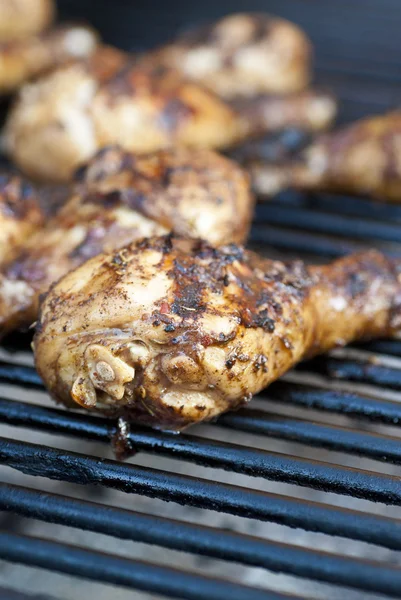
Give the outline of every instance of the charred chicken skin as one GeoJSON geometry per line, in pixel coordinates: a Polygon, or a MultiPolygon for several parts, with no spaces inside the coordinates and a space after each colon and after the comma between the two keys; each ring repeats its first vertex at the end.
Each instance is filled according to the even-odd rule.
{"type": "Polygon", "coordinates": [[[53,0],[0,0],[0,43],[23,38],[40,33],[50,24],[54,17],[55,9],[53,0]]]}
{"type": "Polygon", "coordinates": [[[253,96],[266,93],[288,93],[300,91],[308,85],[311,77],[311,45],[305,34],[293,23],[270,15],[249,13],[229,15],[209,25],[190,31],[168,45],[150,54],[157,63],[176,68],[186,77],[197,81],[220,96],[227,99],[239,96],[253,96]]]}
{"type": "Polygon", "coordinates": [[[379,200],[397,203],[401,202],[401,111],[395,111],[384,115],[367,118],[333,132],[320,136],[295,159],[287,163],[272,164],[255,161],[249,165],[255,191],[269,196],[284,188],[291,187],[302,190],[313,190],[344,193],[369,196],[379,200]]]}
{"type": "Polygon", "coordinates": [[[41,227],[44,221],[44,216],[40,206],[37,193],[31,185],[16,175],[0,174],[0,266],[16,257],[18,253],[28,237],[41,227]]]}
{"type": "Polygon", "coordinates": [[[84,58],[93,53],[98,43],[98,36],[92,29],[79,25],[66,25],[56,27],[39,35],[3,43],[0,43],[0,94],[8,94],[13,92],[24,83],[50,70],[66,63],[84,58]]]}
{"type": "Polygon", "coordinates": [[[43,302],[34,344],[37,368],[52,396],[65,404],[125,417],[132,421],[167,430],[179,430],[189,425],[213,418],[227,410],[239,407],[301,360],[355,340],[393,335],[401,327],[401,269],[381,253],[370,251],[339,260],[328,266],[309,267],[298,261],[290,263],[264,259],[233,244],[217,250],[203,242],[165,236],[136,242],[120,252],[100,255],[70,273],[53,286],[43,302]]]}
{"type": "Polygon", "coordinates": [[[0,335],[20,326],[28,326],[36,319],[39,295],[47,290],[51,284],[72,269],[101,252],[115,250],[134,240],[174,231],[187,237],[200,237],[217,245],[232,241],[238,242],[246,240],[253,209],[253,200],[249,190],[248,177],[235,163],[210,151],[181,149],[160,152],[139,157],[116,148],[103,150],[80,174],[81,180],[71,198],[43,230],[29,238],[16,258],[6,266],[0,279],[0,335]]]}

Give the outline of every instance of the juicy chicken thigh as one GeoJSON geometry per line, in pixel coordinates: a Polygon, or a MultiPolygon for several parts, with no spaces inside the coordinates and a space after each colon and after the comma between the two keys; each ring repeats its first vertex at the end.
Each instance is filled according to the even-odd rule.
{"type": "Polygon", "coordinates": [[[217,245],[232,241],[244,241],[248,233],[253,206],[247,175],[231,161],[210,151],[181,149],[166,151],[139,157],[116,148],[103,150],[80,174],[81,181],[70,199],[45,228],[27,240],[17,258],[7,265],[0,277],[0,336],[14,328],[31,324],[36,319],[39,295],[47,290],[52,283],[89,258],[103,251],[113,251],[136,239],[174,231],[184,236],[204,238],[217,245]]]}
{"type": "Polygon", "coordinates": [[[264,259],[233,244],[217,250],[203,242],[165,236],[141,241],[125,248],[123,252],[100,255],[70,273],[53,286],[43,302],[34,344],[37,368],[52,396],[70,406],[79,405],[88,409],[123,416],[133,421],[168,430],[179,430],[191,424],[215,417],[226,410],[238,407],[302,359],[358,339],[395,334],[401,327],[401,270],[384,255],[373,251],[350,256],[327,266],[309,267],[298,261],[287,263],[264,259]]]}
{"type": "Polygon", "coordinates": [[[93,53],[98,43],[98,36],[92,29],[81,25],[64,25],[53,28],[39,35],[0,44],[0,94],[8,94],[14,91],[24,83],[52,69],[69,62],[87,57],[93,53]]]}
{"type": "Polygon", "coordinates": [[[7,42],[11,40],[24,38],[28,36],[37,34],[44,30],[51,22],[54,16],[55,8],[53,0],[0,0],[0,42],[7,42]]]}
{"type": "Polygon", "coordinates": [[[40,228],[44,221],[44,216],[40,206],[37,193],[32,186],[18,176],[5,174],[0,174],[0,266],[11,260],[15,257],[30,235],[40,228]]]}
{"type": "Polygon", "coordinates": [[[284,188],[291,187],[302,190],[313,190],[365,195],[384,201],[397,203],[401,203],[401,111],[395,111],[387,114],[363,119],[341,129],[320,136],[293,161],[275,164],[256,161],[248,165],[250,170],[255,191],[267,195],[271,195],[284,188]]]}
{"type": "Polygon", "coordinates": [[[227,99],[238,96],[253,96],[263,93],[283,93],[296,92],[305,88],[311,77],[311,45],[306,35],[294,24],[283,19],[264,14],[241,13],[227,16],[209,25],[188,32],[150,55],[157,63],[176,68],[186,77],[197,81],[220,96],[227,99]]]}

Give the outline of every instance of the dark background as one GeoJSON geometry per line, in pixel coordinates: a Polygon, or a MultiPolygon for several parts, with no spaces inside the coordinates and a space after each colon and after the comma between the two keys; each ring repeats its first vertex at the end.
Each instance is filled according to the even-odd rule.
{"type": "Polygon", "coordinates": [[[288,18],[302,26],[312,39],[315,47],[316,82],[320,85],[333,89],[342,100],[340,120],[347,121],[366,114],[375,113],[399,105],[401,96],[401,0],[250,0],[198,0],[194,2],[190,0],[58,0],[60,17],[64,19],[83,19],[91,22],[102,34],[105,41],[128,50],[142,50],[163,42],[181,30],[231,12],[240,11],[266,11],[288,18]]]}

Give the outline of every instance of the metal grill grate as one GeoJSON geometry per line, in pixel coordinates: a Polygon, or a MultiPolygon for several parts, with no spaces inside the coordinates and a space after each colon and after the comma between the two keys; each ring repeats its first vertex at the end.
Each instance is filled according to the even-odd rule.
{"type": "MultiPolygon", "coordinates": [[[[21,401],[22,393],[43,391],[39,377],[15,352],[28,351],[27,339],[15,337],[0,353],[0,423],[21,429],[53,435],[54,446],[0,437],[0,463],[22,473],[75,484],[90,485],[188,506],[376,545],[378,552],[374,560],[270,540],[265,537],[133,510],[93,501],[66,495],[35,489],[28,484],[0,483],[0,510],[23,517],[118,538],[254,567],[347,588],[401,598],[401,562],[389,562],[379,548],[401,552],[401,519],[372,511],[372,504],[357,501],[345,508],[338,495],[401,507],[401,435],[398,430],[401,419],[401,341],[384,340],[338,352],[303,365],[257,398],[250,407],[221,417],[217,424],[176,436],[133,427],[129,437],[135,451],[250,477],[248,487],[213,480],[206,470],[201,477],[111,460],[56,447],[60,436],[110,445],[116,423],[103,418],[21,401]],[[318,501],[299,498],[284,486],[280,492],[260,490],[263,479],[319,491],[318,501]],[[231,432],[230,439],[247,434],[247,445],[218,440],[221,432],[231,432]],[[256,440],[276,439],[281,452],[261,449],[256,440]],[[289,455],[284,444],[293,443],[306,450],[306,457],[289,455]],[[316,460],[316,449],[326,452],[316,460]],[[363,469],[354,459],[363,460],[363,469]]],[[[293,0],[284,3],[272,0],[268,8],[305,25],[318,47],[319,77],[344,97],[342,120],[349,120],[364,113],[380,111],[399,101],[399,69],[397,47],[388,31],[396,31],[396,0],[385,0],[381,11],[373,0],[356,2],[354,9],[344,2],[311,4],[293,0]],[[383,56],[360,35],[361,43],[355,44],[354,32],[363,14],[367,26],[381,33],[383,56]],[[337,19],[337,29],[328,25],[337,19]]],[[[334,258],[372,244],[401,259],[401,207],[380,205],[365,200],[324,195],[310,196],[288,193],[275,201],[258,207],[251,243],[264,252],[276,251],[312,259],[334,258]]],[[[182,568],[166,566],[5,530],[0,536],[0,557],[5,560],[166,596],[196,600],[300,599],[306,596],[301,582],[295,595],[256,588],[182,568]]],[[[157,11],[143,3],[120,2],[121,18],[111,20],[109,7],[97,11],[93,20],[91,3],[65,1],[61,8],[68,16],[85,15],[110,32],[109,41],[132,48],[132,30],[137,44],[149,45],[167,36],[182,21],[188,20],[189,3],[177,2],[176,11],[159,3],[157,11]],[[146,19],[151,30],[141,32],[146,19]]],[[[210,15],[244,8],[243,3],[232,0],[210,8],[210,15]]],[[[189,9],[203,14],[206,9],[202,3],[189,9]]],[[[253,8],[265,10],[264,4],[255,0],[253,8]]]]}

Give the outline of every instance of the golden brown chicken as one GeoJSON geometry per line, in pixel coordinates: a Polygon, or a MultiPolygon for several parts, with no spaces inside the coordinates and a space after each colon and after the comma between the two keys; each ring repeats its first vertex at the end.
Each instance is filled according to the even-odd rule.
{"type": "Polygon", "coordinates": [[[37,193],[32,186],[18,176],[8,174],[0,173],[0,265],[15,258],[29,236],[41,227],[44,221],[44,216],[40,207],[37,193]]]}
{"type": "Polygon", "coordinates": [[[190,31],[168,45],[150,54],[151,58],[160,64],[178,69],[186,77],[197,81],[221,97],[252,96],[265,93],[287,93],[299,91],[306,87],[311,77],[311,45],[306,35],[294,24],[283,19],[264,14],[241,13],[227,16],[205,27],[190,31]]]}
{"type": "Polygon", "coordinates": [[[302,190],[313,190],[345,193],[369,196],[379,200],[397,203],[401,203],[401,111],[395,111],[384,115],[367,118],[333,132],[320,136],[295,159],[287,163],[272,164],[256,161],[249,165],[255,191],[267,195],[271,195],[285,188],[292,187],[302,190]]]}
{"type": "Polygon", "coordinates": [[[246,127],[233,110],[211,93],[194,83],[183,81],[177,72],[163,67],[150,67],[112,48],[102,48],[89,59],[58,70],[39,81],[25,87],[9,117],[6,127],[6,145],[11,156],[22,170],[37,178],[52,180],[68,180],[76,167],[86,161],[99,149],[107,145],[117,143],[132,151],[145,153],[179,144],[194,147],[223,147],[231,144],[243,135],[246,127]]]}
{"type": "Polygon", "coordinates": [[[60,280],[49,292],[43,303],[34,344],[37,369],[52,396],[68,405],[124,416],[130,420],[166,430],[179,430],[191,424],[213,418],[225,411],[240,406],[302,359],[358,339],[391,335],[401,327],[401,270],[382,254],[374,251],[353,255],[327,266],[308,267],[299,261],[288,263],[264,259],[233,244],[216,250],[205,243],[166,236],[142,241],[125,248],[123,252],[97,256],[60,280]]]}
{"type": "MultiPolygon", "coordinates": [[[[138,157],[115,148],[110,148],[100,153],[81,174],[81,182],[71,198],[45,228],[29,238],[17,258],[4,269],[0,281],[0,336],[15,327],[29,325],[36,319],[39,295],[47,290],[54,281],[89,258],[103,251],[112,251],[136,239],[166,233],[172,230],[184,236],[201,237],[217,245],[232,241],[244,241],[247,235],[252,214],[253,204],[247,175],[231,161],[210,151],[179,149],[138,157]]],[[[124,263],[124,252],[119,260],[124,263]]]]}
{"type": "Polygon", "coordinates": [[[53,20],[55,11],[54,0],[0,0],[0,42],[7,42],[12,40],[24,38],[42,32],[53,20]]]}
{"type": "Polygon", "coordinates": [[[27,81],[42,74],[51,69],[72,61],[84,58],[92,54],[98,43],[98,37],[93,29],[80,25],[66,25],[56,27],[42,34],[0,44],[0,94],[7,94],[14,91],[27,81]]]}

